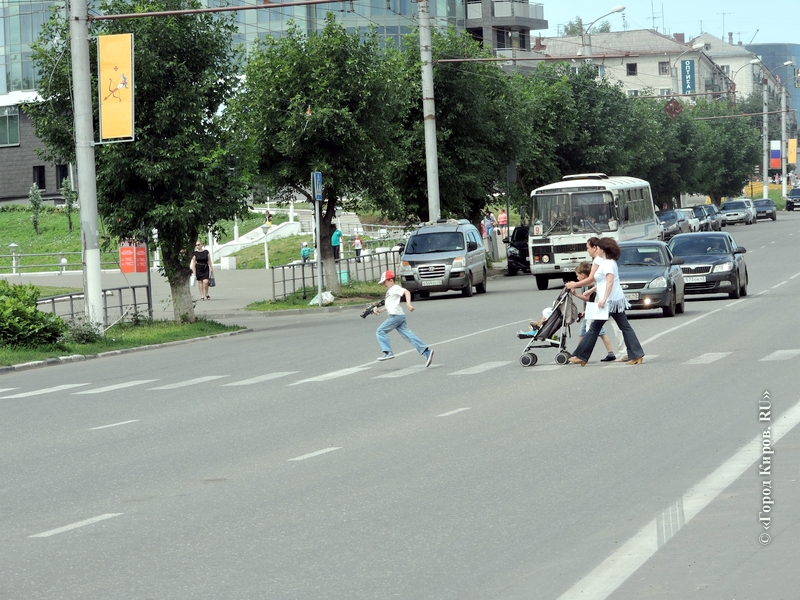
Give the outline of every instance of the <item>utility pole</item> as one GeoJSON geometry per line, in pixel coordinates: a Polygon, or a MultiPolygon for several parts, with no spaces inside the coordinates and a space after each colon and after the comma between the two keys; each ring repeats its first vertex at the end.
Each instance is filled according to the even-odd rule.
{"type": "Polygon", "coordinates": [[[432,44],[429,5],[429,0],[419,0],[418,7],[420,42],[420,48],[422,67],[423,112],[427,178],[429,221],[436,221],[440,216],[440,207],[438,161],[433,76],[432,44]]]}
{"type": "Polygon", "coordinates": [[[769,163],[769,146],[768,123],[768,84],[769,78],[768,74],[763,72],[767,69],[763,66],[762,71],[764,74],[762,82],[763,84],[763,97],[762,102],[763,106],[762,129],[762,150],[763,190],[762,199],[769,199],[769,177],[768,173],[769,163]]]}
{"type": "Polygon", "coordinates": [[[87,0],[72,0],[67,4],[71,9],[69,13],[70,41],[72,60],[75,141],[78,182],[77,186],[80,209],[85,305],[85,319],[102,333],[103,328],[102,294],[95,165],[93,118],[93,104],[89,66],[90,62],[88,34],[88,11],[87,0]]]}

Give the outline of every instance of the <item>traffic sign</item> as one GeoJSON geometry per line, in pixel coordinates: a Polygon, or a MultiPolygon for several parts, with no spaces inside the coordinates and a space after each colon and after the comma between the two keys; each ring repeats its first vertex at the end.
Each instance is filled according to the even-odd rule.
{"type": "Polygon", "coordinates": [[[318,171],[314,171],[312,174],[312,189],[315,201],[323,201],[323,194],[322,173],[318,171]]]}

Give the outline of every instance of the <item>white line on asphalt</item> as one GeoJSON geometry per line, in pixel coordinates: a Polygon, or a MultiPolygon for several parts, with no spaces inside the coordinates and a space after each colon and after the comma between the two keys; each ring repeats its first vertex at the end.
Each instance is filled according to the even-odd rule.
{"type": "Polygon", "coordinates": [[[0,393],[3,393],[8,391],[12,391],[19,388],[0,388],[0,393]]]}
{"type": "Polygon", "coordinates": [[[686,365],[690,365],[707,364],[715,362],[730,355],[732,352],[718,352],[716,353],[706,353],[694,358],[684,362],[682,364],[686,365]]]}
{"type": "Polygon", "coordinates": [[[799,276],[800,276],[800,273],[798,273],[794,275],[789,278],[790,280],[795,278],[799,276]]]}
{"type": "Polygon", "coordinates": [[[533,371],[549,371],[558,370],[564,368],[565,365],[544,365],[538,366],[534,365],[533,371]]]}
{"type": "Polygon", "coordinates": [[[331,447],[325,449],[314,452],[296,457],[288,460],[289,461],[300,461],[334,451],[342,448],[340,447],[331,447]]]}
{"type": "Polygon", "coordinates": [[[41,533],[29,536],[29,538],[41,538],[48,537],[74,529],[108,519],[125,514],[123,513],[108,513],[68,525],[41,533]]]}
{"type": "Polygon", "coordinates": [[[448,412],[437,415],[435,416],[440,417],[444,417],[448,416],[465,411],[470,410],[470,408],[468,407],[465,407],[457,409],[448,412]]]}
{"type": "Polygon", "coordinates": [[[89,383],[81,383],[79,384],[68,384],[27,392],[2,397],[0,400],[7,399],[22,398],[65,390],[83,386],[90,385],[89,383]]]}
{"type": "Polygon", "coordinates": [[[495,361],[493,362],[488,362],[455,372],[449,374],[452,375],[469,375],[482,373],[486,371],[504,366],[512,363],[514,361],[495,361]]]}
{"type": "Polygon", "coordinates": [[[653,341],[663,336],[673,332],[679,329],[690,325],[700,320],[710,316],[725,309],[723,308],[719,308],[706,313],[702,314],[692,319],[683,322],[671,328],[661,332],[641,342],[641,346],[653,341]]]}
{"type": "Polygon", "coordinates": [[[102,426],[90,428],[90,430],[96,430],[114,427],[126,424],[137,422],[140,421],[137,419],[135,420],[130,420],[102,426]]]}
{"type": "Polygon", "coordinates": [[[424,365],[416,365],[395,371],[394,371],[373,377],[373,379],[388,378],[397,378],[417,374],[423,371],[429,371],[441,367],[441,365],[435,364],[428,368],[424,365]]]}
{"type": "Polygon", "coordinates": [[[759,360],[759,362],[764,361],[770,361],[787,360],[793,358],[799,354],[800,354],[800,350],[794,349],[787,350],[782,350],[776,351],[769,355],[759,360]]]}
{"type": "Polygon", "coordinates": [[[289,372],[277,372],[259,376],[244,380],[222,385],[221,387],[250,385],[266,381],[283,377],[297,373],[297,371],[291,371],[289,372]]]}
{"type": "MultiPolygon", "coordinates": [[[[624,362],[618,362],[614,361],[616,362],[611,362],[605,365],[600,365],[606,369],[627,368],[631,365],[628,365],[624,362]]],[[[645,354],[642,364],[648,364],[656,359],[661,355],[651,355],[645,354]]]]}
{"type": "Polygon", "coordinates": [[[190,386],[226,377],[229,375],[223,375],[221,376],[206,376],[183,381],[177,383],[151,388],[147,391],[154,390],[170,390],[190,386]]]}
{"type": "Polygon", "coordinates": [[[754,295],[756,297],[760,296],[769,292],[769,290],[762,290],[764,291],[759,292],[754,295]]]}
{"type": "Polygon", "coordinates": [[[111,385],[104,387],[91,390],[86,390],[74,393],[71,395],[76,395],[93,394],[102,393],[119,389],[122,389],[152,382],[158,381],[158,379],[150,379],[146,380],[137,380],[111,385]]]}
{"type": "MultiPolygon", "coordinates": [[[[656,553],[659,548],[659,515],[587,575],[561,596],[557,600],[604,600],[609,596],[656,553]]],[[[759,433],[719,468],[685,493],[679,501],[683,506],[683,522],[688,523],[723,491],[737,479],[760,458],[762,449],[762,434],[759,433]]],[[[787,433],[800,423],[800,402],[797,402],[771,426],[772,442],[773,446],[787,433]]]]}
{"type": "Polygon", "coordinates": [[[774,289],[786,284],[789,281],[783,281],[773,286],[772,285],[772,289],[774,289]]]}
{"type": "Polygon", "coordinates": [[[371,367],[363,366],[358,366],[339,370],[318,376],[301,380],[290,384],[292,386],[304,383],[325,381],[345,376],[369,369],[371,367]]]}

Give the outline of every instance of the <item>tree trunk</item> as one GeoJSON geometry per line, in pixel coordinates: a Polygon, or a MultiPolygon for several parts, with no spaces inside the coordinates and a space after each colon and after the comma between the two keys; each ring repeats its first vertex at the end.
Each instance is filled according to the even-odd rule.
{"type": "Polygon", "coordinates": [[[331,224],[335,209],[335,201],[329,201],[321,220],[321,240],[318,241],[318,246],[321,251],[321,255],[323,263],[324,287],[336,297],[340,292],[341,288],[338,273],[338,269],[334,257],[333,248],[331,243],[332,229],[331,224]]]}
{"type": "Polygon", "coordinates": [[[177,280],[171,279],[169,282],[173,303],[174,315],[175,322],[185,322],[192,323],[196,321],[193,302],[189,282],[190,280],[188,276],[178,275],[177,280]]]}

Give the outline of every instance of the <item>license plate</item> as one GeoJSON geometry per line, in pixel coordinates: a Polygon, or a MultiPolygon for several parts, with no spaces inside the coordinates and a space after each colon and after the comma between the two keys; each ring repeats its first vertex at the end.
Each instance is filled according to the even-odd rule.
{"type": "Polygon", "coordinates": [[[627,300],[639,300],[639,293],[637,292],[628,292],[630,293],[625,293],[625,296],[627,300]]]}
{"type": "Polygon", "coordinates": [[[420,283],[423,287],[430,286],[441,286],[443,282],[442,280],[424,280],[420,283]]]}
{"type": "Polygon", "coordinates": [[[562,272],[573,273],[575,269],[571,267],[565,267],[561,269],[562,272]]]}
{"type": "Polygon", "coordinates": [[[684,282],[687,283],[702,283],[706,282],[706,276],[687,276],[689,277],[684,277],[684,282]]]}

